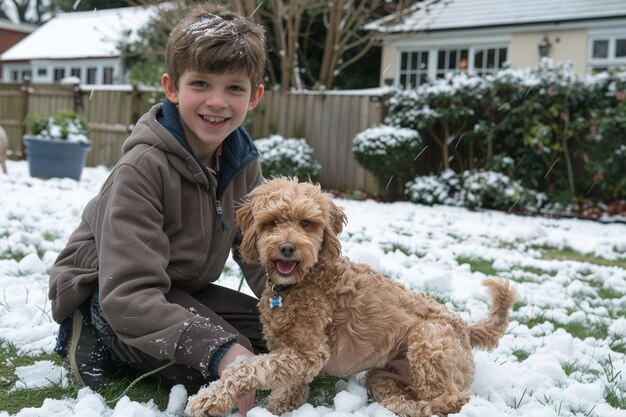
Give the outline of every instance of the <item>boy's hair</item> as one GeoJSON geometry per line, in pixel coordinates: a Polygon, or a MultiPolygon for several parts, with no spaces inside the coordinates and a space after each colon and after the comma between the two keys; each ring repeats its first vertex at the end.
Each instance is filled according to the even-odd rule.
{"type": "Polygon", "coordinates": [[[167,72],[174,84],[178,89],[179,78],[185,70],[215,73],[222,73],[226,71],[242,71],[249,76],[253,87],[258,86],[262,81],[264,73],[266,57],[265,40],[265,31],[263,27],[254,23],[246,18],[221,6],[206,4],[195,7],[180,21],[172,31],[166,46],[166,64],[167,72]]]}

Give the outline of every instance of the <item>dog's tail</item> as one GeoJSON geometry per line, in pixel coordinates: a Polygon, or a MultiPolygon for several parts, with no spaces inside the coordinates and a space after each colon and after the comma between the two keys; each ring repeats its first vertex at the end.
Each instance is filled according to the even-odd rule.
{"type": "Polygon", "coordinates": [[[487,287],[490,296],[492,300],[492,306],[490,310],[488,318],[477,322],[469,327],[470,339],[471,346],[486,350],[491,350],[497,347],[499,342],[499,338],[503,335],[508,325],[509,319],[509,311],[516,299],[516,292],[510,285],[508,280],[502,279],[485,279],[482,284],[487,287]]]}

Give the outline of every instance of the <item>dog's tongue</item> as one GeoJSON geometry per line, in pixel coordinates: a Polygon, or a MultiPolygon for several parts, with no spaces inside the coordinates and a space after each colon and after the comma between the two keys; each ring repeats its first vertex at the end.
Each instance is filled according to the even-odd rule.
{"type": "Polygon", "coordinates": [[[297,263],[292,261],[278,261],[277,264],[277,270],[282,274],[288,274],[292,272],[295,268],[297,263]]]}

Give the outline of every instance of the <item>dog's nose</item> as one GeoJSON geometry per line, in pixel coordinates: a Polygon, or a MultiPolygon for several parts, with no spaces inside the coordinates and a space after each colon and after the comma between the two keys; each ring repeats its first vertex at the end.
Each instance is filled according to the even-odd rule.
{"type": "Polygon", "coordinates": [[[296,249],[295,245],[292,243],[282,243],[279,248],[279,249],[281,253],[284,257],[289,258],[292,256],[296,249]]]}

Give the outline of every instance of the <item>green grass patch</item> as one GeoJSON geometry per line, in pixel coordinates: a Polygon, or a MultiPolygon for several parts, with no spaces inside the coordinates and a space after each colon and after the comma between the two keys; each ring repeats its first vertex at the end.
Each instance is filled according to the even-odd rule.
{"type": "Polygon", "coordinates": [[[487,275],[497,275],[497,271],[493,267],[493,261],[490,261],[479,258],[460,257],[456,259],[459,265],[464,264],[469,264],[472,272],[481,272],[487,275]]]}
{"type": "Polygon", "coordinates": [[[523,362],[524,361],[530,356],[531,352],[528,352],[530,351],[519,348],[515,348],[512,352],[513,355],[517,358],[519,362],[523,362]]]}
{"type": "Polygon", "coordinates": [[[383,246],[383,250],[385,254],[394,252],[398,251],[408,256],[412,254],[408,247],[402,245],[398,243],[394,243],[388,242],[390,243],[385,243],[383,246]]]}
{"type": "Polygon", "coordinates": [[[26,407],[40,407],[46,398],[59,399],[68,396],[75,396],[79,388],[74,386],[64,388],[60,387],[51,387],[43,389],[23,389],[10,391],[18,380],[14,370],[18,367],[33,365],[36,361],[50,360],[56,364],[61,365],[60,358],[55,355],[43,354],[35,355],[31,355],[19,352],[16,346],[5,341],[0,340],[0,399],[1,409],[12,414],[16,413],[26,407]]]}
{"type": "Polygon", "coordinates": [[[557,273],[554,271],[547,271],[534,267],[529,267],[525,266],[527,267],[520,267],[519,269],[526,272],[539,276],[546,275],[554,277],[557,273]]]}
{"type": "MultiPolygon", "coordinates": [[[[63,365],[61,358],[54,354],[39,354],[35,355],[20,353],[15,345],[0,339],[0,409],[14,415],[24,408],[40,408],[46,398],[56,399],[75,398],[81,387],[73,383],[66,387],[56,386],[40,389],[28,389],[12,390],[18,380],[15,371],[17,367],[32,365],[39,361],[49,360],[59,366],[63,365]]],[[[169,400],[170,386],[157,378],[146,378],[138,383],[125,394],[132,400],[143,403],[153,400],[160,410],[165,411],[169,400]]],[[[336,394],[335,387],[340,378],[321,374],[310,383],[309,402],[315,406],[332,404],[332,400],[336,394]]],[[[99,392],[107,402],[110,408],[114,408],[117,400],[133,381],[119,374],[109,385],[99,392]]],[[[266,402],[269,391],[258,392],[257,399],[260,404],[266,402]]]]}
{"type": "Polygon", "coordinates": [[[586,339],[588,337],[592,337],[598,339],[606,339],[608,336],[608,326],[599,322],[582,324],[584,323],[575,322],[566,324],[560,323],[552,319],[549,319],[543,316],[538,316],[533,318],[529,318],[519,317],[518,320],[520,323],[525,324],[528,328],[532,328],[537,325],[541,324],[545,322],[549,322],[553,324],[555,328],[562,328],[571,335],[582,340],[586,339]]]}
{"type": "Polygon", "coordinates": [[[609,260],[591,255],[582,254],[570,248],[559,249],[547,248],[538,248],[542,253],[542,259],[549,260],[568,260],[582,262],[586,262],[597,265],[604,266],[610,266],[624,268],[626,269],[626,258],[622,258],[615,260],[609,260]]]}

